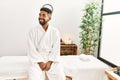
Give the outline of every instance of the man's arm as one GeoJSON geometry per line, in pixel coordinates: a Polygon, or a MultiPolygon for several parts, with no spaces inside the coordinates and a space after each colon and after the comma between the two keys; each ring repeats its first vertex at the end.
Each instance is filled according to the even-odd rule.
{"type": "Polygon", "coordinates": [[[49,61],[58,62],[59,62],[60,52],[60,36],[58,31],[55,36],[55,38],[51,52],[49,54],[49,61]]]}
{"type": "Polygon", "coordinates": [[[30,61],[34,64],[39,62],[43,62],[44,61],[42,57],[38,51],[37,51],[34,43],[34,39],[32,33],[30,32],[28,36],[28,42],[27,40],[28,44],[28,57],[30,61]]]}

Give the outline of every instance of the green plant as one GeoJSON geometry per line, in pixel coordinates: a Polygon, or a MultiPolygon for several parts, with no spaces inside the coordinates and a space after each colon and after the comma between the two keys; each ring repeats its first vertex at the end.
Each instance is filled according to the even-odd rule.
{"type": "Polygon", "coordinates": [[[93,56],[97,47],[98,43],[100,36],[99,38],[100,23],[101,20],[100,15],[100,9],[99,5],[95,2],[90,2],[92,3],[87,4],[84,10],[85,13],[84,14],[82,18],[81,25],[80,26],[81,30],[80,35],[80,40],[81,38],[80,43],[81,49],[81,53],[88,54],[93,54],[93,56]]]}

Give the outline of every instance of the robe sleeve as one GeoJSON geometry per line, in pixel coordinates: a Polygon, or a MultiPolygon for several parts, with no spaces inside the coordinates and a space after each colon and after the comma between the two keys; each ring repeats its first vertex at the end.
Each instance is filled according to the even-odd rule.
{"type": "Polygon", "coordinates": [[[43,58],[42,57],[39,52],[38,53],[36,46],[35,48],[34,40],[35,40],[32,34],[32,33],[29,32],[28,37],[28,42],[27,40],[28,44],[27,47],[28,45],[28,57],[30,61],[32,64],[40,62],[44,62],[43,58]]]}
{"type": "Polygon", "coordinates": [[[53,46],[51,52],[49,54],[49,61],[57,62],[61,61],[59,60],[60,56],[60,37],[59,32],[58,32],[53,43],[53,46]]]}

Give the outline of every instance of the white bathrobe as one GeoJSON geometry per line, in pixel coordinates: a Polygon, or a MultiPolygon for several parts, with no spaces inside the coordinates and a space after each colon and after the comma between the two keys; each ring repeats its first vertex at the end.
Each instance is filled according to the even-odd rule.
{"type": "Polygon", "coordinates": [[[28,72],[29,80],[45,80],[45,75],[46,73],[49,79],[50,80],[65,80],[65,76],[63,70],[63,69],[59,62],[60,52],[60,38],[58,30],[53,27],[49,26],[48,27],[47,31],[46,31],[42,28],[43,27],[39,25],[39,26],[36,27],[30,30],[28,38],[28,56],[31,63],[31,65],[28,72]],[[49,71],[42,71],[38,64],[38,62],[46,62],[48,61],[53,61],[53,62],[49,71]]]}

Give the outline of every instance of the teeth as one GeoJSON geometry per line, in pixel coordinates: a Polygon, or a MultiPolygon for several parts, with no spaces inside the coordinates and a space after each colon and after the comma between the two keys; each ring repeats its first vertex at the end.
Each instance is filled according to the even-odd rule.
{"type": "Polygon", "coordinates": [[[42,21],[43,23],[43,20],[39,20],[42,21]]]}

